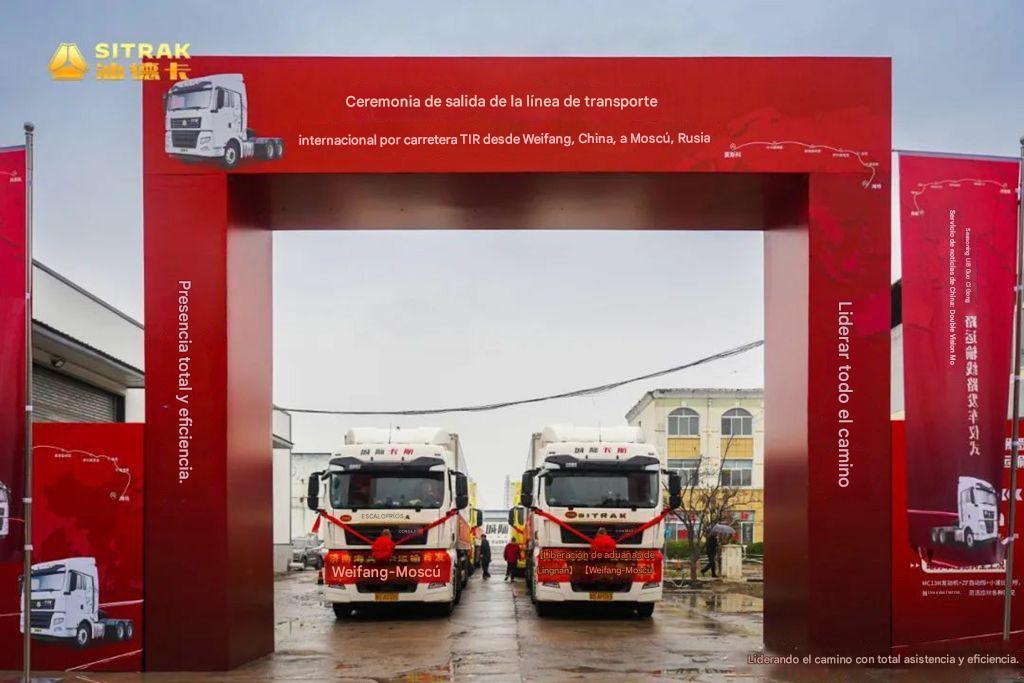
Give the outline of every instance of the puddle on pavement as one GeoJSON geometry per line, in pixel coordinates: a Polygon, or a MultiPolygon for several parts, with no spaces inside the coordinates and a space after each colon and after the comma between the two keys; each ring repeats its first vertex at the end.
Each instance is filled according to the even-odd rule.
{"type": "Polygon", "coordinates": [[[763,599],[740,593],[717,593],[705,591],[691,592],[679,595],[677,601],[692,608],[722,614],[736,614],[759,613],[763,612],[763,599]]]}

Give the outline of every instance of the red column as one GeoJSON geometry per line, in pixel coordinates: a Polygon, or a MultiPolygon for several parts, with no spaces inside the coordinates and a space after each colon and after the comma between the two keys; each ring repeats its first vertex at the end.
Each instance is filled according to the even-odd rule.
{"type": "Polygon", "coordinates": [[[147,388],[145,562],[146,667],[151,670],[205,670],[230,668],[273,650],[271,498],[271,234],[260,229],[242,191],[230,200],[226,175],[163,176],[145,175],[145,287],[147,388]]]}

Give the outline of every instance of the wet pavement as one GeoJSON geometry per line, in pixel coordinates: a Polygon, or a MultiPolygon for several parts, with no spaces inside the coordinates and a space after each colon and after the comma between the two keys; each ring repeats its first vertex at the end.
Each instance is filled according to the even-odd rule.
{"type": "Polygon", "coordinates": [[[1021,680],[995,671],[876,669],[804,667],[798,670],[747,664],[748,655],[762,649],[762,600],[738,593],[684,592],[668,593],[651,619],[574,609],[546,619],[538,618],[520,580],[513,584],[502,582],[503,567],[495,566],[495,574],[486,581],[477,572],[453,615],[447,618],[390,606],[387,610],[337,621],[329,607],[323,606],[312,570],[278,576],[276,597],[276,653],[230,672],[186,674],[105,674],[82,672],[36,679],[93,682],[261,681],[276,680],[429,683],[445,681],[618,681],[804,681],[1021,680]]]}

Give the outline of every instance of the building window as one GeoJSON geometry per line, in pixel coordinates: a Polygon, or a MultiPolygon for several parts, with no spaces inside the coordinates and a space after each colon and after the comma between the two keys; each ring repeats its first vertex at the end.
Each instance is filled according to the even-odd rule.
{"type": "Polygon", "coordinates": [[[683,486],[697,486],[699,482],[699,471],[700,459],[669,459],[667,462],[668,469],[678,472],[683,486]]]}
{"type": "Polygon", "coordinates": [[[741,460],[729,459],[723,461],[721,473],[721,485],[728,487],[750,487],[752,483],[753,460],[741,460]]]}
{"type": "Polygon", "coordinates": [[[754,539],[755,511],[739,511],[734,513],[734,526],[738,528],[739,542],[745,545],[753,543],[754,539]]]}
{"type": "Polygon", "coordinates": [[[668,418],[668,436],[699,436],[699,418],[698,414],[695,410],[683,407],[684,408],[678,408],[669,413],[668,418]]]}
{"type": "Polygon", "coordinates": [[[734,408],[725,412],[722,417],[721,432],[723,436],[752,436],[752,414],[743,408],[734,408]]]}

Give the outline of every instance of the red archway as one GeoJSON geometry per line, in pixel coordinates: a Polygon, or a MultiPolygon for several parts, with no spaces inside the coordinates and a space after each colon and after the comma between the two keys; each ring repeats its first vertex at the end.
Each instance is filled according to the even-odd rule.
{"type": "Polygon", "coordinates": [[[888,59],[594,58],[209,58],[192,59],[192,78],[242,73],[247,100],[217,104],[246,112],[234,125],[260,131],[252,151],[263,156],[279,137],[285,155],[271,160],[244,160],[229,173],[211,162],[188,163],[166,152],[202,147],[201,130],[165,130],[164,83],[146,82],[143,101],[147,400],[145,558],[146,667],[155,670],[229,668],[273,650],[273,580],[271,566],[271,229],[480,228],[736,229],[765,231],[766,351],[766,645],[777,652],[883,653],[891,648],[889,348],[890,300],[890,64],[888,59]],[[371,106],[349,98],[395,98],[371,106]],[[854,325],[840,324],[839,313],[852,313],[854,325]]]}

